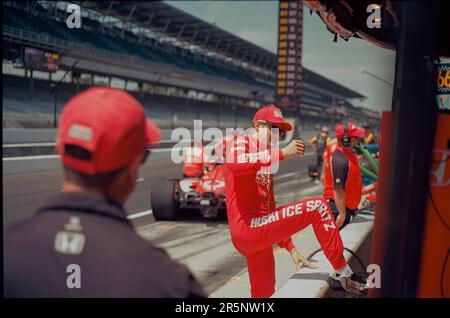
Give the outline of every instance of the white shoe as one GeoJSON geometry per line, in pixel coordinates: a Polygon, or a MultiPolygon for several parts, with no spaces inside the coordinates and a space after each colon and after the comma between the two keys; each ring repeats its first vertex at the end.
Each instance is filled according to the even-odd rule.
{"type": "Polygon", "coordinates": [[[339,274],[335,272],[330,275],[331,278],[340,283],[341,287],[347,292],[359,295],[363,294],[365,290],[365,285],[359,282],[354,280],[351,278],[351,274],[339,274]]]}

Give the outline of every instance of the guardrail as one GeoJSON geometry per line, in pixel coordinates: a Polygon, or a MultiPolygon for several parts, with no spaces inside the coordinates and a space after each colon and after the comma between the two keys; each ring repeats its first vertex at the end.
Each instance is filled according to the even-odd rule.
{"type": "MultiPolygon", "coordinates": [[[[56,138],[56,129],[52,128],[29,128],[31,129],[23,128],[3,128],[3,145],[18,144],[26,144],[49,143],[53,143],[56,138]]],[[[302,131],[301,134],[301,138],[309,145],[309,139],[316,133],[313,131],[302,131]]],[[[162,139],[166,140],[170,140],[173,129],[161,129],[162,135],[162,139]]],[[[192,136],[193,135],[193,130],[190,130],[192,136]]],[[[204,127],[205,130],[209,127],[204,127]]],[[[225,129],[220,129],[223,131],[225,129]]]]}
{"type": "MultiPolygon", "coordinates": [[[[20,144],[26,144],[49,143],[54,143],[56,138],[56,129],[52,128],[36,128],[30,129],[13,128],[9,129],[3,129],[3,145],[20,144]]],[[[170,139],[172,129],[162,129],[162,139],[170,139]]]]}
{"type": "MultiPolygon", "coordinates": [[[[55,150],[56,129],[3,129],[3,173],[4,175],[22,173],[56,170],[61,169],[60,160],[55,150]]],[[[151,157],[152,160],[156,160],[167,159],[170,149],[176,142],[170,140],[172,131],[171,129],[162,129],[162,142],[151,152],[155,153],[151,157]]],[[[302,133],[302,137],[306,142],[308,152],[310,149],[308,141],[313,132],[307,131],[302,133]]],[[[286,140],[280,144],[280,148],[284,146],[291,140],[286,140]]],[[[191,130],[191,137],[193,135],[191,130]]]]}

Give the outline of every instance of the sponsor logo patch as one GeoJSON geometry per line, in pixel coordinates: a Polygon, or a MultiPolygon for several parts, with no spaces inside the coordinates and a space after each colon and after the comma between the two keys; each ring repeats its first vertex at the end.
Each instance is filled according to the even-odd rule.
{"type": "Polygon", "coordinates": [[[93,138],[93,131],[91,127],[86,126],[77,124],[72,124],[74,125],[71,125],[68,132],[68,136],[72,138],[90,142],[93,138]]]}
{"type": "Polygon", "coordinates": [[[282,112],[280,111],[275,110],[274,113],[274,115],[275,117],[283,119],[282,112]]]}

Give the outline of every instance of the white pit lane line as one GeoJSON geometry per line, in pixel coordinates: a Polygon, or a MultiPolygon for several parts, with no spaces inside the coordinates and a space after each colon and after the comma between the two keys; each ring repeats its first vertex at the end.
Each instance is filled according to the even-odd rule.
{"type": "Polygon", "coordinates": [[[300,173],[298,172],[289,172],[291,173],[287,173],[277,176],[274,177],[273,180],[276,181],[294,176],[300,173]]]}
{"type": "Polygon", "coordinates": [[[44,142],[42,143],[29,143],[11,144],[3,144],[3,148],[12,148],[29,147],[46,147],[53,146],[57,145],[53,142],[44,142]]]}
{"type": "Polygon", "coordinates": [[[39,156],[26,156],[14,157],[10,157],[2,158],[3,161],[17,161],[32,160],[49,159],[53,159],[61,157],[58,155],[41,155],[39,156]]]}
{"type": "Polygon", "coordinates": [[[128,215],[127,218],[128,219],[134,219],[145,216],[153,214],[153,211],[151,210],[148,210],[144,211],[128,215]]]}

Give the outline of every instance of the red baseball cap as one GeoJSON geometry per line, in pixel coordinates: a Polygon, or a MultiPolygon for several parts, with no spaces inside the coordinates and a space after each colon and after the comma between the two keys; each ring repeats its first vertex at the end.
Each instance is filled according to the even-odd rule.
{"type": "Polygon", "coordinates": [[[284,131],[289,131],[293,128],[291,124],[285,121],[284,120],[283,115],[280,109],[272,105],[267,105],[269,106],[265,106],[258,110],[254,116],[253,121],[262,120],[264,120],[284,131]]]}
{"type": "Polygon", "coordinates": [[[160,141],[161,133],[156,124],[146,119],[144,108],[135,98],[123,90],[106,87],[92,87],[76,95],[68,101],[64,108],[59,122],[57,142],[57,151],[61,156],[63,165],[73,170],[90,175],[110,172],[126,166],[143,151],[147,145],[160,141]],[[72,145],[83,149],[83,156],[75,156],[70,150],[72,145]]]}
{"type": "Polygon", "coordinates": [[[354,137],[358,137],[359,138],[363,136],[365,132],[365,129],[358,127],[352,123],[347,123],[347,128],[346,125],[341,123],[336,126],[336,136],[338,139],[342,138],[344,134],[354,137]]]}

